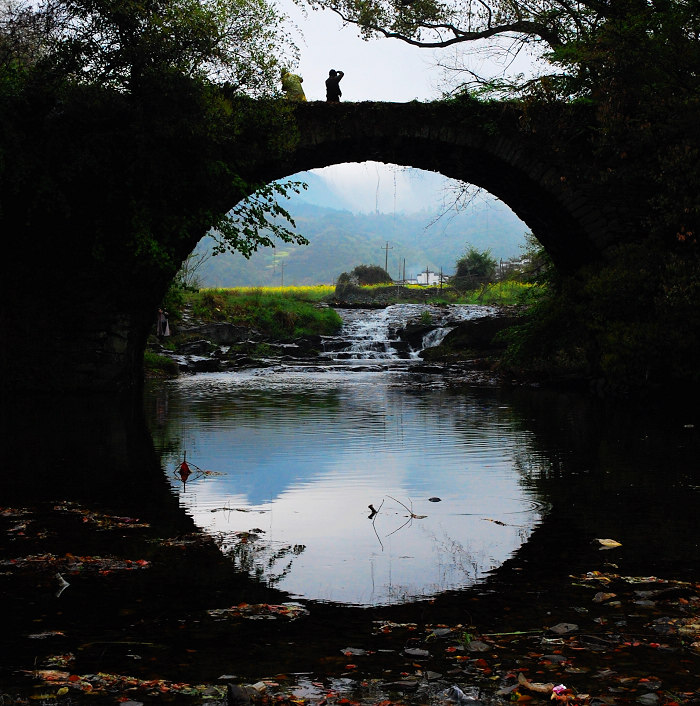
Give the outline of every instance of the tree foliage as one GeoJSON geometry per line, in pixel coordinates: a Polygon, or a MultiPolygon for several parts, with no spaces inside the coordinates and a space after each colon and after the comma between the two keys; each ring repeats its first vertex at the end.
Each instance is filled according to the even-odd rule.
{"type": "Polygon", "coordinates": [[[391,283],[392,279],[388,272],[383,268],[377,265],[359,265],[354,268],[350,274],[353,279],[360,285],[369,285],[376,284],[391,283]]]}
{"type": "Polygon", "coordinates": [[[451,283],[458,289],[463,290],[469,290],[493,281],[495,274],[497,262],[491,255],[491,250],[480,251],[472,246],[469,246],[462,257],[456,262],[455,273],[451,283]]]}
{"type": "MultiPolygon", "coordinates": [[[[487,41],[492,51],[515,55],[524,48],[531,49],[550,60],[552,71],[535,84],[487,83],[490,89],[532,89],[539,93],[559,96],[586,95],[612,88],[616,81],[637,83],[640,79],[647,86],[669,83],[683,91],[697,84],[700,7],[695,0],[546,0],[334,0],[310,0],[312,5],[331,9],[346,21],[357,25],[365,38],[380,36],[396,39],[417,47],[440,48],[487,41]]],[[[474,74],[473,83],[483,86],[487,81],[474,74]]]]}
{"type": "Polygon", "coordinates": [[[356,266],[351,272],[344,272],[339,275],[337,279],[337,286],[342,288],[347,287],[351,288],[379,284],[390,284],[392,280],[391,276],[381,267],[377,265],[363,265],[356,266]]]}
{"type": "Polygon", "coordinates": [[[279,55],[286,52],[288,58],[294,50],[282,31],[278,14],[269,0],[41,0],[37,3],[20,0],[6,0],[0,16],[0,69],[20,64],[31,67],[45,79],[68,80],[137,93],[154,87],[148,75],[161,77],[169,73],[226,84],[230,90],[255,95],[269,94],[275,88],[279,55]]]}
{"type": "Polygon", "coordinates": [[[37,3],[7,0],[0,10],[0,215],[4,232],[13,233],[17,243],[39,242],[47,255],[47,271],[35,273],[50,283],[56,269],[74,267],[116,274],[125,262],[129,278],[156,266],[166,280],[174,276],[195,241],[215,227],[220,246],[248,254],[278,237],[287,242],[305,242],[293,229],[293,220],[277,200],[299,184],[256,185],[245,180],[240,147],[263,139],[282,148],[288,139],[283,107],[277,101],[256,101],[251,98],[276,95],[278,61],[293,52],[279,29],[280,18],[268,0],[42,0],[37,3]]]}

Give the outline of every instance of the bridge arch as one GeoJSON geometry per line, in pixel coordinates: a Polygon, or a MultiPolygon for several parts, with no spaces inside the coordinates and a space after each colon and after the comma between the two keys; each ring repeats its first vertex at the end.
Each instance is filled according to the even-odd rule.
{"type": "Polygon", "coordinates": [[[534,140],[521,130],[517,115],[509,112],[494,116],[481,114],[479,106],[471,114],[469,107],[459,104],[430,104],[413,102],[405,104],[359,103],[334,104],[310,103],[295,107],[289,129],[296,132],[295,144],[282,155],[266,155],[266,149],[250,155],[251,179],[271,181],[311,169],[349,162],[375,161],[419,168],[482,187],[508,205],[521,220],[525,222],[561,268],[570,269],[597,257],[616,237],[613,221],[606,213],[606,205],[583,186],[576,186],[571,169],[554,144],[543,149],[541,136],[534,140]]]}

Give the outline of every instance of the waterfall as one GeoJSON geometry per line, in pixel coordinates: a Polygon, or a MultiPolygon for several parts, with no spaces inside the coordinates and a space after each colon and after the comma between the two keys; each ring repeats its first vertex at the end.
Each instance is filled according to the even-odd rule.
{"type": "Polygon", "coordinates": [[[344,323],[340,333],[333,341],[326,343],[326,351],[325,356],[338,360],[397,360],[401,357],[398,348],[402,348],[402,343],[391,336],[390,327],[395,321],[391,311],[392,307],[378,310],[347,310],[343,312],[344,323]]]}
{"type": "Polygon", "coordinates": [[[432,330],[423,337],[422,345],[422,349],[433,347],[440,345],[449,332],[451,332],[455,327],[442,327],[432,330]]]}
{"type": "Polygon", "coordinates": [[[344,324],[338,336],[325,337],[322,357],[334,363],[357,361],[373,361],[382,365],[395,365],[418,359],[420,350],[439,345],[458,322],[488,314],[491,310],[487,307],[467,305],[458,305],[443,307],[420,304],[394,304],[381,309],[338,309],[344,324]],[[426,311],[430,314],[434,327],[422,340],[419,348],[415,350],[405,341],[398,339],[396,331],[405,328],[408,323],[418,321],[426,311]]]}

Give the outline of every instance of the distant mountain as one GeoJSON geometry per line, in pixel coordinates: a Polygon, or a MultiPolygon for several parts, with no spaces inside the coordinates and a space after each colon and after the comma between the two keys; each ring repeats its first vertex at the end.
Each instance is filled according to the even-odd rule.
{"type": "Polygon", "coordinates": [[[314,205],[339,210],[354,210],[352,202],[344,197],[337,188],[333,188],[333,184],[327,179],[313,172],[306,171],[294,175],[288,179],[295,181],[303,181],[308,186],[298,194],[291,195],[286,207],[294,209],[300,204],[314,205]]]}
{"type": "Polygon", "coordinates": [[[317,170],[303,172],[293,175],[290,179],[307,182],[309,188],[291,199],[290,203],[300,201],[338,210],[347,210],[357,213],[416,213],[424,211],[441,213],[444,203],[452,200],[455,191],[463,187],[462,183],[435,172],[369,161],[362,163],[341,164],[317,170]]]}
{"type": "MultiPolygon", "coordinates": [[[[248,260],[238,254],[225,254],[212,257],[202,265],[197,274],[202,286],[213,287],[332,284],[342,272],[349,271],[359,264],[375,264],[384,267],[386,257],[389,273],[396,279],[405,272],[408,278],[427,268],[451,275],[457,260],[469,245],[481,250],[489,249],[496,259],[507,259],[520,254],[527,228],[502,202],[494,201],[480,207],[444,216],[436,221],[436,216],[427,212],[406,214],[359,214],[304,202],[305,198],[320,202],[337,201],[337,193],[324,193],[324,184],[320,181],[285,205],[296,222],[297,230],[311,242],[306,247],[280,243],[279,247],[260,250],[248,260]]],[[[197,246],[197,252],[212,251],[211,241],[206,238],[197,246]]],[[[307,181],[316,175],[305,173],[302,178],[307,181]]]]}

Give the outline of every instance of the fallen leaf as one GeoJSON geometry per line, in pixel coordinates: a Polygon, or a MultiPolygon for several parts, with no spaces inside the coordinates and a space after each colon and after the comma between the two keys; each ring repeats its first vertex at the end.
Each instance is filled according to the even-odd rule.
{"type": "Polygon", "coordinates": [[[600,603],[604,602],[612,598],[616,597],[616,593],[597,592],[593,598],[593,602],[600,603]]]}
{"type": "Polygon", "coordinates": [[[518,675],[518,680],[519,684],[531,691],[539,693],[551,693],[554,688],[554,684],[550,683],[542,683],[532,682],[528,681],[521,671],[518,675]]]}
{"type": "Polygon", "coordinates": [[[623,545],[621,543],[613,539],[607,538],[596,538],[595,542],[596,541],[601,545],[600,549],[609,549],[618,547],[623,545]]]}

